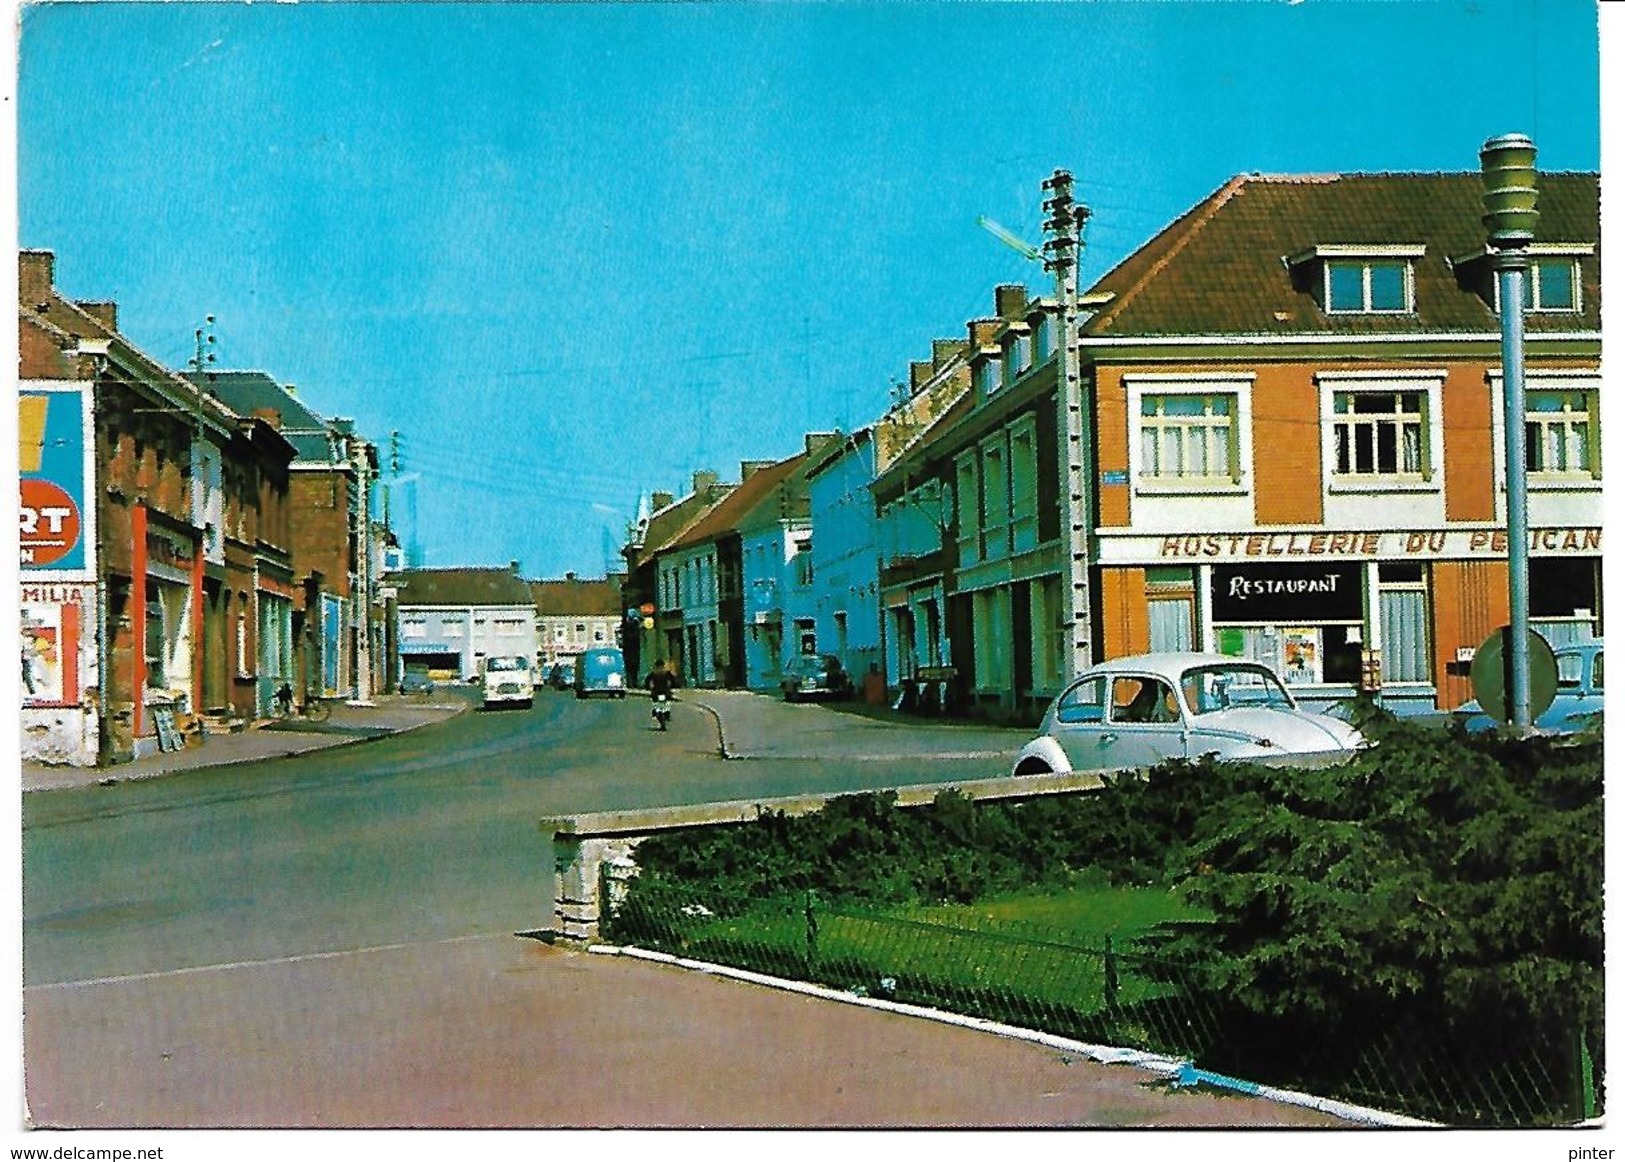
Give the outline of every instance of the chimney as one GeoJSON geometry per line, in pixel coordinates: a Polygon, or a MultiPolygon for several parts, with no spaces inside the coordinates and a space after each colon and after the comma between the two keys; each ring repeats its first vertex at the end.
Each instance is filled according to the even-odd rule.
{"type": "Polygon", "coordinates": [[[804,434],[804,449],[806,454],[811,455],[817,452],[838,434],[834,432],[813,432],[804,434]]]}
{"type": "Polygon", "coordinates": [[[110,301],[80,301],[75,304],[82,310],[100,323],[109,331],[117,332],[117,303],[110,301]]]}
{"type": "Polygon", "coordinates": [[[917,393],[930,379],[934,370],[934,364],[929,361],[917,361],[910,362],[910,387],[911,393],[917,393]]]}
{"type": "Polygon", "coordinates": [[[932,348],[932,362],[934,366],[939,368],[965,352],[966,346],[964,340],[950,339],[938,339],[933,341],[932,348]]]}
{"type": "Polygon", "coordinates": [[[716,472],[709,470],[700,470],[693,473],[692,481],[693,491],[697,494],[713,487],[718,483],[718,476],[716,472]]]}
{"type": "Polygon", "coordinates": [[[675,499],[674,494],[667,492],[656,491],[651,494],[651,506],[654,511],[659,511],[672,505],[675,499]]]}
{"type": "Polygon", "coordinates": [[[769,460],[746,460],[741,462],[740,469],[740,476],[741,482],[748,480],[757,472],[772,465],[775,461],[769,460]]]}
{"type": "Polygon", "coordinates": [[[520,562],[516,558],[509,561],[509,571],[516,575],[520,572],[520,562]]]}
{"type": "Polygon", "coordinates": [[[982,319],[971,321],[967,326],[970,339],[970,346],[972,351],[991,345],[995,336],[1003,325],[1003,321],[996,319],[982,319]]]}
{"type": "Polygon", "coordinates": [[[573,571],[566,571],[564,575],[564,580],[567,582],[575,582],[577,578],[577,574],[573,571]]]}
{"type": "Polygon", "coordinates": [[[1022,318],[1025,314],[1028,300],[1025,286],[1018,284],[1001,284],[995,288],[995,309],[1001,319],[1012,320],[1022,318]]]}
{"type": "Polygon", "coordinates": [[[47,250],[24,250],[19,252],[19,297],[22,305],[33,308],[48,302],[52,295],[54,283],[54,253],[47,250]]]}
{"type": "Polygon", "coordinates": [[[282,422],[281,413],[275,409],[265,408],[255,408],[252,413],[253,417],[264,421],[280,431],[282,422]]]}

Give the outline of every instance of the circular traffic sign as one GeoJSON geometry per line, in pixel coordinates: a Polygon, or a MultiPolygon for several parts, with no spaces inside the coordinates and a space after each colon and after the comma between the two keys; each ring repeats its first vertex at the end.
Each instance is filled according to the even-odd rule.
{"type": "MultiPolygon", "coordinates": [[[[1490,635],[1475,653],[1470,673],[1474,694],[1484,712],[1499,722],[1505,723],[1511,720],[1510,689],[1510,628],[1504,627],[1490,635]]],[[[1551,706],[1557,690],[1557,671],[1555,657],[1549,643],[1531,630],[1528,635],[1529,675],[1529,715],[1531,723],[1551,706]]]]}
{"type": "Polygon", "coordinates": [[[66,556],[79,541],[81,526],[80,512],[73,498],[59,486],[47,480],[31,478],[21,480],[19,524],[20,562],[22,566],[40,566],[52,564],[66,556]]]}

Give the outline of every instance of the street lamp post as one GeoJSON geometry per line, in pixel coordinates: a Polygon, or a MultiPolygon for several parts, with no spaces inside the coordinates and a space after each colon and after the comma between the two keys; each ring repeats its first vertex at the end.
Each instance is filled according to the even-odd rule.
{"type": "Polygon", "coordinates": [[[1528,595],[1529,547],[1524,375],[1524,287],[1535,223],[1538,217],[1534,142],[1522,134],[1510,134],[1489,139],[1480,151],[1485,225],[1497,275],[1502,347],[1505,463],[1509,567],[1508,591],[1510,612],[1508,655],[1510,666],[1508,705],[1511,725],[1521,735],[1530,728],[1529,636],[1528,595]]]}

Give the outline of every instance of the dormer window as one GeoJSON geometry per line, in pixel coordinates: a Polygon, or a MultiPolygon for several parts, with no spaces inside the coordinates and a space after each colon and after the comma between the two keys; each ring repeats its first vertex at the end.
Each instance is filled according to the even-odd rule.
{"type": "Polygon", "coordinates": [[[1032,365],[1031,352],[1031,336],[1024,332],[1012,333],[1007,339],[1004,351],[1004,383],[1011,386],[1032,365]]]}
{"type": "Polygon", "coordinates": [[[1531,259],[1524,281],[1523,301],[1524,309],[1531,312],[1578,312],[1580,308],[1578,259],[1572,256],[1536,256],[1531,259]]]}
{"type": "Polygon", "coordinates": [[[1326,308],[1329,313],[1404,313],[1410,311],[1412,299],[1410,263],[1395,259],[1354,260],[1342,259],[1326,263],[1326,308]]]}
{"type": "MultiPolygon", "coordinates": [[[[1582,308],[1580,260],[1595,253],[1595,247],[1589,244],[1537,243],[1528,248],[1529,258],[1523,281],[1523,303],[1526,313],[1578,313],[1582,308]]],[[[1452,267],[1462,285],[1480,294],[1493,312],[1500,314],[1499,278],[1487,252],[1478,252],[1452,260],[1452,267]]]]}
{"type": "Polygon", "coordinates": [[[1038,362],[1044,362],[1054,354],[1056,346],[1055,336],[1056,332],[1055,318],[1047,312],[1038,317],[1035,324],[1033,340],[1034,344],[1034,359],[1038,362]]]}
{"type": "Polygon", "coordinates": [[[1337,315],[1368,314],[1407,314],[1415,311],[1414,261],[1426,252],[1422,246],[1324,245],[1313,247],[1285,260],[1301,289],[1312,289],[1326,313],[1337,315]]]}
{"type": "Polygon", "coordinates": [[[996,356],[996,348],[994,357],[984,357],[975,364],[975,382],[978,395],[984,398],[996,393],[1000,389],[1002,372],[1001,360],[996,356]]]}

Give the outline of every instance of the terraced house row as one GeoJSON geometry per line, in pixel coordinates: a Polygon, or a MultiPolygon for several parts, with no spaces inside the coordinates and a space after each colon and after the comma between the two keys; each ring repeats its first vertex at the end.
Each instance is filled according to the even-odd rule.
{"type": "Polygon", "coordinates": [[[22,757],[81,766],[117,763],[171,744],[206,717],[232,726],[268,714],[283,682],[305,696],[364,697],[384,688],[394,671],[392,614],[378,584],[387,533],[369,517],[368,486],[377,473],[377,449],[343,419],[324,419],[264,373],[167,369],[120,333],[115,302],[71,300],[56,287],[54,253],[30,249],[19,257],[19,445],[21,516],[22,757]]]}
{"type": "MultiPolygon", "coordinates": [[[[1311,706],[1331,704],[1366,686],[1400,712],[1453,706],[1470,697],[1470,652],[1508,618],[1500,311],[1475,172],[1238,176],[1204,199],[1081,294],[1075,346],[1085,410],[1085,522],[1093,658],[1193,647],[1270,662],[1311,706]]],[[[860,432],[809,439],[803,463],[806,515],[755,572],[747,555],[709,579],[702,633],[677,638],[646,630],[639,648],[680,659],[691,679],[771,688],[773,665],[741,665],[731,648],[774,630],[781,666],[797,652],[834,653],[873,690],[971,709],[1028,712],[1060,691],[1070,662],[1064,601],[1070,565],[1056,352],[1062,340],[1056,300],[1001,285],[988,314],[910,365],[908,396],[860,432]],[[756,591],[782,593],[787,600],[739,617],[756,591]]],[[[1600,273],[1597,174],[1543,173],[1525,314],[1531,621],[1554,643],[1603,632],[1600,273]]],[[[659,576],[695,524],[716,510],[686,497],[693,516],[628,548],[629,560],[659,576]]],[[[630,587],[655,627],[696,620],[689,589],[630,587]]],[[[681,508],[676,502],[655,511],[649,529],[681,508]]]]}

